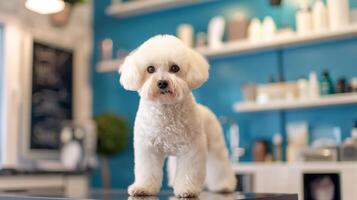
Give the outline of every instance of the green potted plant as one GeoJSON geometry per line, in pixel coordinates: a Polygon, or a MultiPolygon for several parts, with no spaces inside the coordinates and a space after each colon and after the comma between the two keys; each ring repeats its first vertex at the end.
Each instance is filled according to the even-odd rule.
{"type": "Polygon", "coordinates": [[[109,157],[115,155],[125,149],[127,145],[128,141],[128,130],[127,121],[123,118],[119,117],[114,114],[109,113],[105,113],[97,116],[95,120],[97,127],[97,153],[101,156],[102,175],[103,187],[108,190],[110,187],[110,174],[109,161],[109,157]]]}
{"type": "Polygon", "coordinates": [[[66,25],[67,24],[68,24],[72,10],[72,8],[76,5],[83,3],[85,3],[86,0],[64,0],[65,4],[65,8],[61,11],[57,13],[51,14],[50,17],[51,21],[54,26],[61,27],[66,25]]]}

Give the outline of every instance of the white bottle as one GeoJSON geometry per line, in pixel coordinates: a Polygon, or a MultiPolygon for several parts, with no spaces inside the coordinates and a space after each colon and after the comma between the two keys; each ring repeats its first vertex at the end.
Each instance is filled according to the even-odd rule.
{"type": "Polygon", "coordinates": [[[253,18],[248,28],[248,35],[249,41],[254,42],[256,42],[262,40],[262,25],[259,19],[257,18],[253,18]]]}
{"type": "Polygon", "coordinates": [[[304,6],[300,8],[296,14],[296,25],[297,33],[300,35],[305,35],[310,34],[313,30],[313,21],[311,12],[307,6],[304,6]]]}
{"type": "Polygon", "coordinates": [[[277,27],[276,29],[276,25],[272,17],[270,16],[266,16],[263,21],[262,29],[263,37],[264,40],[269,40],[273,39],[276,33],[277,27]]]}
{"type": "Polygon", "coordinates": [[[328,15],[327,10],[322,0],[317,0],[314,4],[312,13],[313,19],[313,27],[315,32],[320,32],[324,31],[328,29],[328,15]]]}
{"type": "Polygon", "coordinates": [[[306,79],[302,78],[297,81],[299,96],[300,99],[307,99],[309,96],[309,83],[306,79]]]}
{"type": "Polygon", "coordinates": [[[329,22],[331,30],[338,30],[339,28],[347,26],[349,23],[349,1],[347,0],[327,0],[328,14],[329,18],[329,22]]]}
{"type": "Polygon", "coordinates": [[[209,48],[216,49],[221,47],[223,43],[223,38],[225,27],[225,22],[224,18],[220,16],[216,16],[210,20],[208,28],[208,42],[209,48]]]}
{"type": "Polygon", "coordinates": [[[311,72],[309,75],[309,97],[312,98],[318,98],[320,95],[319,83],[316,72],[311,72]]]}
{"type": "Polygon", "coordinates": [[[193,45],[194,31],[192,25],[188,24],[182,24],[178,26],[177,30],[177,34],[178,38],[182,40],[187,46],[192,47],[193,45]]]}

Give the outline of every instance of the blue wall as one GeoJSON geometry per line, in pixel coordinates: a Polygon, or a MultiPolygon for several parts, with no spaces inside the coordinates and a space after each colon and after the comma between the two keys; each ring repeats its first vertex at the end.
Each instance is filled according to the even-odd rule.
{"type": "MultiPolygon", "coordinates": [[[[248,162],[251,158],[250,146],[255,138],[264,138],[270,140],[273,134],[277,132],[284,133],[285,122],[307,120],[311,126],[323,124],[333,124],[342,127],[344,138],[348,135],[353,123],[357,118],[357,106],[343,106],[280,112],[272,112],[241,114],[237,114],[232,111],[233,103],[242,99],[240,88],[242,84],[248,82],[265,83],[271,75],[277,77],[279,73],[278,64],[282,63],[284,67],[284,75],[287,80],[293,80],[306,75],[311,71],[316,71],[320,74],[322,70],[328,68],[334,80],[342,76],[349,78],[357,75],[357,38],[295,48],[288,48],[281,51],[272,50],[253,54],[248,54],[210,61],[211,65],[210,79],[206,84],[195,92],[198,101],[210,107],[218,115],[224,115],[233,118],[239,122],[242,134],[241,143],[249,151],[243,159],[248,162]],[[282,56],[280,61],[278,55],[282,56]]],[[[94,115],[109,111],[127,117],[132,127],[139,99],[137,93],[125,91],[118,83],[118,73],[96,73],[94,67],[99,57],[99,45],[101,40],[105,38],[113,39],[114,47],[131,50],[150,37],[157,34],[175,34],[177,25],[184,23],[191,23],[195,28],[196,32],[205,31],[210,18],[219,15],[229,18],[235,10],[243,10],[250,16],[262,18],[267,15],[273,16],[279,26],[294,25],[294,12],[296,8],[289,0],[280,8],[269,7],[268,0],[224,0],[203,4],[136,17],[120,20],[104,15],[105,10],[111,0],[95,0],[94,15],[94,38],[93,75],[92,79],[94,96],[94,115]]],[[[124,188],[133,181],[133,151],[131,144],[127,150],[110,159],[113,187],[124,188]]],[[[92,187],[101,187],[100,168],[92,175],[92,187]]],[[[350,0],[352,7],[357,7],[357,0],[350,0]]]]}

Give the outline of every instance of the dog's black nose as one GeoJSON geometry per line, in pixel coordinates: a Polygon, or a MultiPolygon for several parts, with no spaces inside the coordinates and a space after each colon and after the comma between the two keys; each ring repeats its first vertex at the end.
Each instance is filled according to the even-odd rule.
{"type": "Polygon", "coordinates": [[[168,82],[165,80],[159,80],[157,84],[158,88],[164,90],[162,89],[166,89],[168,86],[168,82]]]}

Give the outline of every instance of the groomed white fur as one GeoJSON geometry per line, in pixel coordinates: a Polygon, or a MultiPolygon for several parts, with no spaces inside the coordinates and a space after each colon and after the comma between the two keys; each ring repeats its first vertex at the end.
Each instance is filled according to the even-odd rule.
{"type": "Polygon", "coordinates": [[[169,173],[174,190],[175,195],[179,197],[195,197],[199,195],[205,182],[208,189],[217,192],[230,192],[235,190],[236,181],[225,146],[222,129],[216,117],[208,108],[196,103],[191,91],[200,86],[208,79],[209,64],[201,55],[183,44],[180,40],[173,36],[167,35],[158,35],[148,40],[128,56],[119,70],[121,83],[125,89],[137,91],[141,97],[134,128],[135,172],[135,181],[128,189],[128,193],[133,196],[148,195],[155,195],[159,192],[162,183],[164,159],[170,156],[169,164],[173,170],[169,173]],[[160,89],[157,82],[161,80],[165,80],[169,83],[167,89],[160,89]],[[176,73],[169,70],[174,64],[180,68],[176,73]],[[155,73],[148,73],[147,68],[152,65],[155,69],[155,73]]]}

